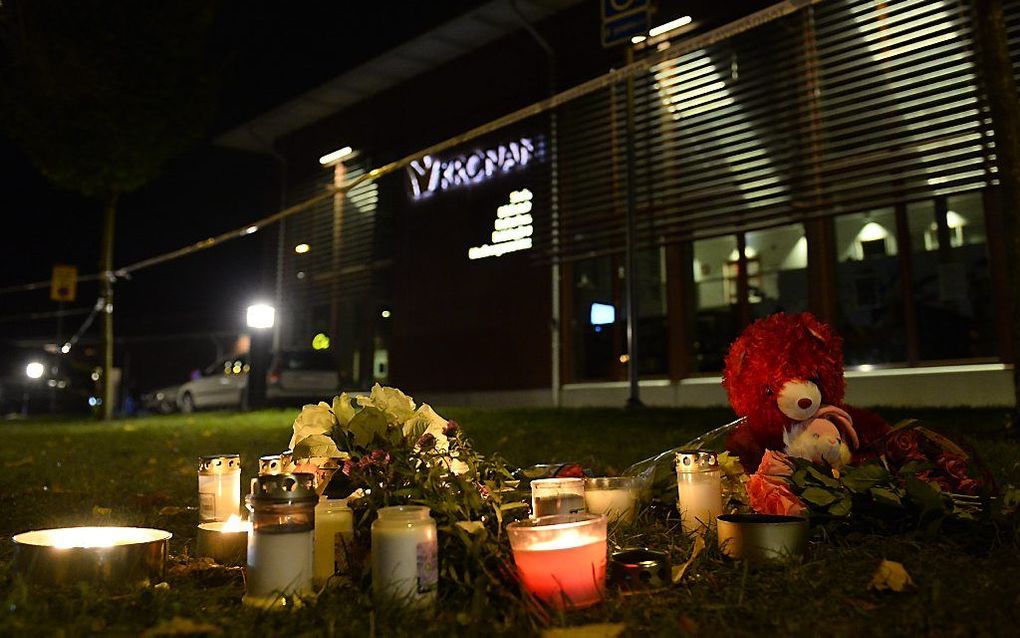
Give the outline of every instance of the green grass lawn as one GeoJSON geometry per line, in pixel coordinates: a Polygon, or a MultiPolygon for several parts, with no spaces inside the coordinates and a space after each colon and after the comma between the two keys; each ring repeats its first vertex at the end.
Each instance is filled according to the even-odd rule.
{"type": "MultiPolygon", "coordinates": [[[[242,414],[217,413],[124,420],[110,424],[38,420],[0,424],[0,635],[138,635],[175,615],[210,624],[225,635],[367,635],[374,629],[378,634],[465,635],[537,632],[535,620],[520,613],[471,616],[461,600],[443,600],[434,619],[389,610],[374,614],[364,593],[349,584],[323,592],[315,604],[291,614],[266,614],[242,608],[243,578],[240,569],[202,568],[184,559],[194,541],[197,456],[222,452],[241,452],[245,479],[255,473],[258,456],[285,448],[295,410],[242,414]],[[147,525],[173,531],[169,586],[114,598],[84,586],[62,591],[41,591],[25,586],[11,569],[12,535],[30,529],[87,524],[147,525]],[[164,506],[193,508],[161,515],[164,506]]],[[[842,537],[814,543],[804,563],[783,569],[750,571],[707,550],[683,585],[655,594],[624,596],[612,593],[602,606],[552,619],[552,624],[565,626],[596,622],[624,622],[629,635],[919,635],[1003,635],[1020,626],[1020,544],[1015,527],[983,528],[930,539],[919,535],[842,537]],[[882,595],[866,589],[869,578],[882,557],[903,562],[917,585],[914,592],[882,595]]],[[[728,410],[446,410],[439,413],[459,421],[481,452],[498,451],[514,465],[576,460],[598,471],[614,472],[730,420],[728,410]]],[[[1008,436],[1001,411],[881,411],[891,422],[912,414],[971,441],[1000,481],[1020,484],[1020,445],[1008,436]]],[[[670,551],[676,561],[686,558],[690,543],[659,520],[642,529],[616,530],[613,539],[620,544],[643,543],[670,551]]]]}

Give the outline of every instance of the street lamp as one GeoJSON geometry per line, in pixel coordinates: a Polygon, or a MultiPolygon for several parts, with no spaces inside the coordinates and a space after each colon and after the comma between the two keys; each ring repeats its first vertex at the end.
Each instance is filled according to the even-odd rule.
{"type": "Polygon", "coordinates": [[[249,361],[249,370],[247,378],[246,400],[242,401],[242,409],[259,408],[265,406],[266,390],[266,379],[269,366],[271,330],[275,323],[275,308],[271,305],[264,303],[255,303],[247,307],[246,318],[247,325],[252,331],[250,338],[249,361]]]}
{"type": "Polygon", "coordinates": [[[269,304],[261,303],[258,303],[248,306],[246,316],[247,327],[260,330],[273,328],[275,321],[275,308],[269,304]]]}
{"type": "Polygon", "coordinates": [[[37,361],[33,361],[28,363],[25,370],[27,376],[31,379],[35,380],[41,378],[45,372],[45,366],[41,363],[37,361]]]}

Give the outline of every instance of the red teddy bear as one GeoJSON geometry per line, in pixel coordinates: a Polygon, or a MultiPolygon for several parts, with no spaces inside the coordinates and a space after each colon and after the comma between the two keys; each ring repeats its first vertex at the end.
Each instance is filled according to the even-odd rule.
{"type": "Polygon", "coordinates": [[[752,472],[759,466],[765,449],[783,451],[791,429],[802,428],[816,419],[827,419],[835,425],[842,439],[836,443],[848,446],[859,460],[871,444],[890,430],[889,425],[874,413],[850,408],[843,404],[845,386],[841,338],[827,325],[819,321],[810,313],[792,314],[778,313],[754,322],[733,342],[725,360],[722,382],[736,415],[744,418],[727,440],[726,448],[738,456],[745,469],[752,472]]]}

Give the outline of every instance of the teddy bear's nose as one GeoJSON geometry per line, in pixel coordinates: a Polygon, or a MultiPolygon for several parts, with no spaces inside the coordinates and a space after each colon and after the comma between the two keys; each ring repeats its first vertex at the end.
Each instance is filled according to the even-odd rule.
{"type": "Polygon", "coordinates": [[[798,400],[797,404],[799,408],[804,409],[809,409],[812,405],[812,399],[805,397],[803,397],[798,400]]]}

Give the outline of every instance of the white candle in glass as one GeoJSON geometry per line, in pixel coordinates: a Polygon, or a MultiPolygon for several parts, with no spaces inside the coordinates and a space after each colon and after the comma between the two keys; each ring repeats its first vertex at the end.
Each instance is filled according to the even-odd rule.
{"type": "Polygon", "coordinates": [[[715,452],[695,451],[678,451],[676,461],[678,496],[678,508],[681,514],[681,522],[683,530],[686,534],[702,533],[716,525],[716,517],[723,513],[721,484],[721,473],[715,452]]]}
{"type": "Polygon", "coordinates": [[[286,596],[312,593],[314,570],[314,512],[318,497],[314,488],[314,475],[296,473],[261,476],[255,481],[253,493],[247,502],[251,510],[252,532],[248,535],[246,593],[242,602],[248,605],[270,608],[284,605],[286,596]]]}
{"type": "Polygon", "coordinates": [[[201,522],[228,520],[231,515],[237,516],[240,511],[240,460],[238,454],[223,454],[200,457],[198,476],[199,512],[201,522]]]}
{"type": "Polygon", "coordinates": [[[425,607],[435,603],[438,585],[438,551],[436,522],[429,514],[429,508],[422,506],[395,506],[381,508],[371,530],[372,581],[374,594],[378,597],[391,598],[415,607],[425,607]]]}
{"type": "Polygon", "coordinates": [[[628,524],[633,523],[636,518],[640,486],[637,477],[600,477],[585,479],[584,488],[584,498],[588,512],[595,514],[605,514],[610,523],[621,522],[628,524]]]}
{"type": "Polygon", "coordinates": [[[584,496],[584,479],[571,477],[569,478],[559,478],[537,479],[531,481],[532,503],[532,516],[537,517],[550,515],[571,514],[582,513],[586,511],[584,496]]]}
{"type": "Polygon", "coordinates": [[[347,499],[328,499],[323,495],[315,509],[314,552],[314,579],[317,586],[324,585],[333,574],[346,572],[347,553],[352,546],[354,533],[353,522],[353,513],[347,506],[347,499]]]}

